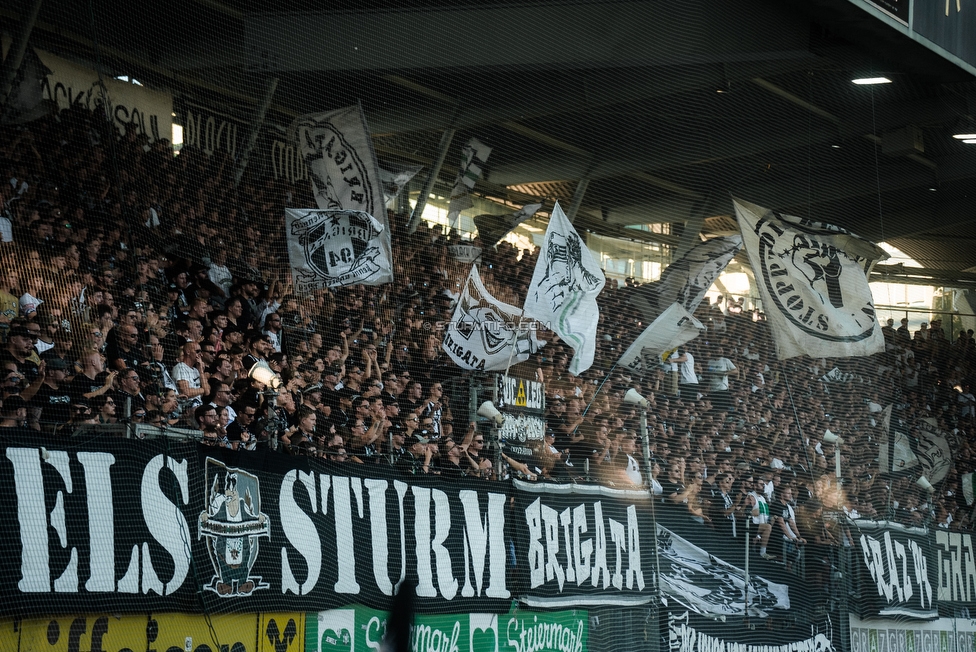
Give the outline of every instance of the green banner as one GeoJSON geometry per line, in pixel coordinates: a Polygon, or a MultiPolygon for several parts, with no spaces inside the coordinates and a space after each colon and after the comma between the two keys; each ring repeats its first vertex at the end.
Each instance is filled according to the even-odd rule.
{"type": "MultiPolygon", "coordinates": [[[[417,615],[411,629],[411,652],[587,652],[588,612],[581,610],[546,612],[516,610],[504,615],[493,614],[417,615]]],[[[356,605],[345,608],[307,614],[305,633],[305,652],[378,652],[386,627],[388,612],[356,605]]]]}

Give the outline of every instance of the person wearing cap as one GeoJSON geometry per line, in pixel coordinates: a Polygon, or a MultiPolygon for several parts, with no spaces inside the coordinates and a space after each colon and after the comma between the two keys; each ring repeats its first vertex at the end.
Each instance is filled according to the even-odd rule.
{"type": "Polygon", "coordinates": [[[395,468],[403,474],[429,474],[431,470],[431,464],[433,456],[433,447],[429,439],[420,433],[416,433],[406,440],[407,449],[396,461],[395,468]]]}
{"type": "Polygon", "coordinates": [[[19,373],[32,383],[37,377],[39,372],[39,366],[35,360],[36,352],[33,347],[33,340],[30,332],[25,326],[17,325],[10,329],[6,346],[0,354],[0,362],[13,362],[19,373]]]}
{"type": "Polygon", "coordinates": [[[66,423],[70,418],[71,397],[66,385],[66,376],[70,365],[60,358],[53,358],[46,361],[46,370],[43,382],[30,401],[30,409],[29,420],[32,426],[38,423],[41,427],[45,425],[66,423]]]}
{"type": "Polygon", "coordinates": [[[394,422],[389,429],[388,434],[390,441],[388,454],[383,456],[383,460],[395,467],[399,461],[407,451],[405,446],[406,444],[408,430],[404,425],[398,422],[394,422]]]}
{"type": "Polygon", "coordinates": [[[914,340],[924,342],[928,341],[930,333],[928,327],[928,322],[922,322],[920,326],[919,330],[915,331],[914,336],[914,340]]]}
{"type": "Polygon", "coordinates": [[[332,410],[332,421],[338,426],[345,427],[350,421],[354,413],[352,405],[353,399],[359,394],[346,386],[335,392],[338,399],[339,408],[332,410]]]}

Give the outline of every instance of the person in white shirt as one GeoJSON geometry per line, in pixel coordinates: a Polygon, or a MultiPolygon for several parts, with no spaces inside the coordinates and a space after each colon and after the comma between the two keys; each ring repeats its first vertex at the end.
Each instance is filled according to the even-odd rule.
{"type": "Polygon", "coordinates": [[[679,393],[683,400],[697,401],[699,388],[699,383],[695,368],[695,360],[693,355],[687,350],[678,349],[677,358],[673,355],[669,360],[678,366],[679,378],[679,393]]]}
{"type": "MultiPolygon", "coordinates": [[[[707,361],[707,375],[709,387],[709,398],[718,411],[727,411],[731,406],[731,401],[729,381],[729,375],[733,374],[737,378],[740,370],[727,358],[720,356],[707,361]]],[[[720,348],[725,348],[720,340],[720,348]]]]}
{"type": "Polygon", "coordinates": [[[199,343],[193,342],[186,342],[182,348],[182,359],[172,368],[172,376],[176,383],[181,402],[182,411],[187,412],[187,408],[194,408],[202,404],[202,397],[210,393],[209,385],[204,370],[204,365],[201,355],[201,347],[199,343]]]}

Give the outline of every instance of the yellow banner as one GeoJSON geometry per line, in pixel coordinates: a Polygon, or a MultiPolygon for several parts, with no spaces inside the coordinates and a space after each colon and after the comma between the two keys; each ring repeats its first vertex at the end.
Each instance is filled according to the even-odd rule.
{"type": "Polygon", "coordinates": [[[205,616],[194,614],[178,614],[168,613],[145,616],[108,616],[104,615],[62,616],[43,619],[0,620],[0,650],[24,652],[119,652],[135,650],[152,650],[158,652],[303,652],[305,615],[298,613],[283,613],[205,616]]]}

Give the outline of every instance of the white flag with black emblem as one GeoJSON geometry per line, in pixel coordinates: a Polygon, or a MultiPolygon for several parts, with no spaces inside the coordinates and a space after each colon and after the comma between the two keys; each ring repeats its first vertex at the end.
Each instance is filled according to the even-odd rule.
{"type": "Polygon", "coordinates": [[[301,217],[293,214],[289,217],[287,235],[291,262],[297,291],[303,292],[319,288],[356,284],[377,285],[393,281],[390,231],[388,226],[382,177],[362,110],[358,105],[330,112],[300,116],[289,128],[308,169],[316,202],[320,209],[336,213],[328,216],[312,211],[300,211],[301,217]]]}
{"type": "Polygon", "coordinates": [[[286,229],[289,257],[296,292],[303,294],[316,289],[362,284],[377,285],[392,281],[390,257],[383,247],[383,238],[389,231],[375,218],[365,211],[345,210],[286,209],[286,229]]]}
{"type": "Polygon", "coordinates": [[[884,351],[884,337],[877,320],[868,281],[874,263],[889,257],[880,247],[840,227],[797,217],[779,214],[748,202],[734,200],[740,230],[756,279],[779,360],[803,355],[834,358],[870,355],[884,351]]]}
{"type": "Polygon", "coordinates": [[[448,218],[451,228],[456,228],[460,211],[473,207],[470,196],[470,192],[483,174],[485,164],[492,150],[475,138],[471,138],[463,150],[460,168],[451,192],[448,213],[448,218]]]}
{"type": "Polygon", "coordinates": [[[535,319],[554,332],[576,351],[568,370],[575,375],[579,375],[590,367],[594,360],[599,311],[596,299],[606,282],[603,271],[557,202],[553,209],[524,305],[524,316],[535,319]]]}
{"type": "Polygon", "coordinates": [[[690,341],[706,330],[704,325],[679,303],[674,303],[649,325],[625,352],[617,363],[617,367],[628,369],[635,373],[647,373],[654,369],[652,365],[663,363],[662,354],[668,352],[690,341]]]}
{"type": "Polygon", "coordinates": [[[510,359],[513,364],[524,361],[546,343],[535,339],[535,322],[522,320],[522,311],[491,296],[483,284],[476,264],[472,269],[453,314],[449,329],[444,333],[443,348],[459,367],[470,370],[491,371],[506,369],[510,359]],[[515,345],[514,354],[510,348],[515,345]]]}

